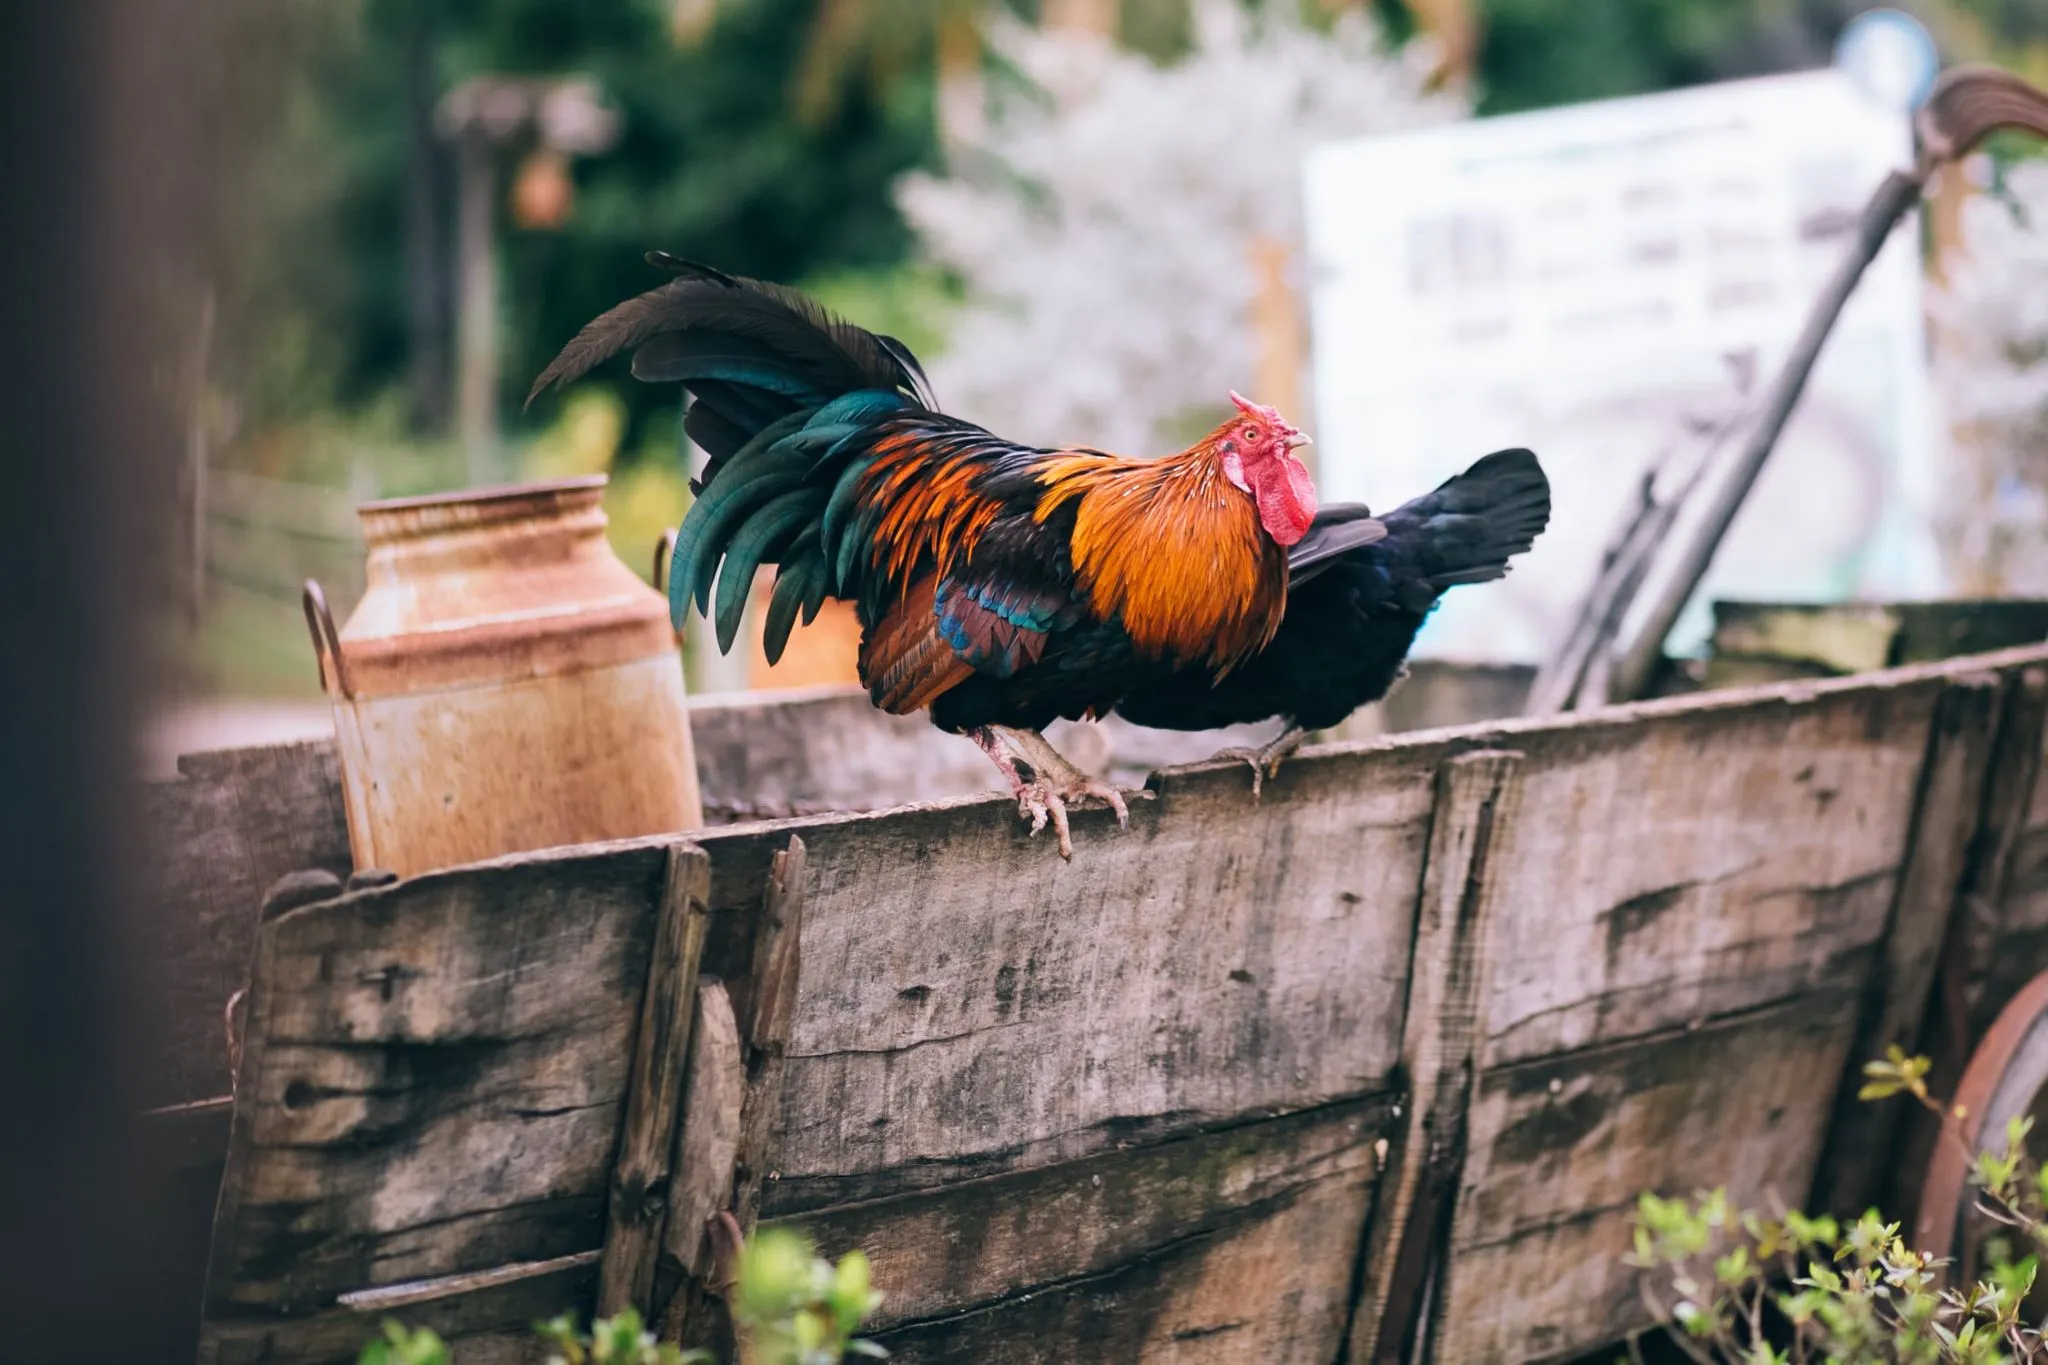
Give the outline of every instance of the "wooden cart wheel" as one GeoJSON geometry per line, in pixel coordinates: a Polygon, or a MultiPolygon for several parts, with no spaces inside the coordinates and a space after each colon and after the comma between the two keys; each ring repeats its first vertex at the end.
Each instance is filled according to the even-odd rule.
{"type": "Polygon", "coordinates": [[[2034,978],[2007,1004],[1972,1055],[1952,1104],[1962,1109],[1962,1116],[1948,1115],[1921,1189],[1912,1245],[1927,1254],[1951,1258],[1953,1282],[1966,1285],[1976,1282],[1978,1254],[1990,1221],[1975,1212],[1975,1188],[1968,1179],[1977,1153],[1988,1148],[2002,1151],[2008,1120],[2048,1109],[2048,1013],[2048,971],[2034,978]]]}

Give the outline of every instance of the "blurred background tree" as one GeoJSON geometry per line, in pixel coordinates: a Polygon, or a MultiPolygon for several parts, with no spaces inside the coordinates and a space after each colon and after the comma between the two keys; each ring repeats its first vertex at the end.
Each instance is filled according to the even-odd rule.
{"type": "MultiPolygon", "coordinates": [[[[349,598],[349,500],[460,485],[466,466],[450,431],[455,383],[455,153],[434,125],[441,99],[472,76],[590,77],[620,121],[617,143],[595,155],[550,158],[517,141],[495,153],[502,471],[517,476],[609,469],[617,544],[633,565],[683,500],[672,397],[611,376],[588,386],[579,400],[519,411],[528,377],[591,315],[660,280],[640,259],[650,246],[801,286],[941,362],[950,335],[988,322],[957,241],[921,241],[898,207],[920,176],[990,172],[991,110],[1029,98],[1030,79],[991,39],[1005,23],[1086,32],[1164,70],[1199,60],[1194,0],[300,0],[217,0],[229,34],[212,143],[216,255],[192,335],[192,459],[184,485],[194,638],[179,645],[200,690],[304,688],[307,671],[293,624],[298,580],[316,572],[349,598]],[[332,490],[331,501],[280,533],[273,505],[304,508],[303,485],[332,490]]],[[[1325,36],[1362,18],[1375,21],[1392,62],[1431,66],[1452,103],[1491,114],[1824,63],[1843,22],[1868,5],[1849,0],[1221,0],[1325,36]]],[[[2048,80],[2048,6],[2037,0],[1897,0],[1929,23],[1951,60],[1991,57],[2048,80]]],[[[1052,169],[1024,197],[1089,178],[1079,166],[1052,169]]],[[[1285,290],[1268,281],[1257,307],[1285,313],[1285,290]]]]}
{"type": "MultiPolygon", "coordinates": [[[[325,408],[374,409],[403,394],[408,425],[431,432],[447,420],[451,296],[449,151],[432,130],[439,95],[472,74],[592,75],[622,119],[622,138],[610,153],[573,164],[574,204],[559,225],[524,227],[508,214],[502,245],[501,308],[508,407],[558,344],[597,311],[654,280],[639,257],[652,244],[774,279],[888,265],[905,257],[911,242],[888,196],[893,177],[928,160],[934,142],[928,73],[907,69],[885,84],[847,84],[822,109],[800,111],[793,87],[814,6],[810,0],[749,0],[698,16],[672,0],[331,0],[297,7],[248,6],[245,22],[271,70],[290,73],[264,94],[276,115],[249,160],[234,271],[241,352],[229,358],[238,398],[257,425],[325,408]]],[[[512,186],[520,158],[516,149],[499,169],[501,185],[512,186]]]]}
{"type": "MultiPolygon", "coordinates": [[[[271,116],[242,131],[232,267],[221,278],[225,319],[215,373],[231,377],[239,433],[329,410],[372,415],[394,430],[433,433],[446,426],[451,355],[450,151],[432,130],[435,101],[464,78],[482,73],[593,76],[622,117],[623,137],[612,151],[569,166],[574,200],[558,225],[522,227],[510,214],[502,244],[503,399],[509,415],[529,376],[584,319],[654,280],[639,258],[650,244],[772,279],[816,281],[866,300],[886,293],[915,246],[891,196],[897,178],[940,161],[939,90],[951,79],[979,98],[988,18],[998,10],[1063,27],[1093,27],[1164,63],[1188,53],[1194,29],[1187,0],[881,0],[320,0],[299,6],[239,5],[244,73],[271,116]]],[[[1453,79],[1469,78],[1482,115],[1823,63],[1855,0],[1367,0],[1395,44],[1425,29],[1441,40],[1453,79]]],[[[2032,0],[1908,0],[1956,57],[1993,56],[2022,67],[2048,53],[2048,8],[2032,0]]],[[[630,411],[626,445],[639,445],[659,407],[651,396],[621,390],[630,411]]],[[[1350,5],[1321,0],[1265,0],[1327,24],[1350,5]]],[[[515,149],[498,170],[509,190],[524,158],[515,149]]]]}

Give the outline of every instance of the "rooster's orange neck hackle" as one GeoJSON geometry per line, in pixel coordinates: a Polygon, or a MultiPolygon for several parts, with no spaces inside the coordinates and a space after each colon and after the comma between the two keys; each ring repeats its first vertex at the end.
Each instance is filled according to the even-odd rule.
{"type": "Polygon", "coordinates": [[[1273,409],[1231,394],[1239,413],[1185,452],[1142,463],[1084,452],[1048,460],[1040,477],[1046,488],[1035,512],[1040,522],[1077,499],[1071,553],[1077,578],[1097,612],[1120,618],[1143,654],[1225,671],[1269,641],[1285,611],[1286,548],[1306,534],[1316,512],[1316,494],[1306,469],[1291,451],[1307,440],[1273,409]]]}

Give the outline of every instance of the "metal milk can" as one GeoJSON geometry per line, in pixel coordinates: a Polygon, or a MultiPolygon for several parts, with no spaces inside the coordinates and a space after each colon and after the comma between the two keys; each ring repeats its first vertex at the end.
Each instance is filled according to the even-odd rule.
{"type": "Polygon", "coordinates": [[[518,851],[698,828],[702,815],[681,664],[665,602],[616,557],[604,536],[603,475],[544,483],[369,503],[358,509],[367,545],[366,594],[338,633],[317,582],[307,582],[305,607],[326,692],[332,698],[351,846],[357,868],[386,868],[402,876],[518,851]]]}

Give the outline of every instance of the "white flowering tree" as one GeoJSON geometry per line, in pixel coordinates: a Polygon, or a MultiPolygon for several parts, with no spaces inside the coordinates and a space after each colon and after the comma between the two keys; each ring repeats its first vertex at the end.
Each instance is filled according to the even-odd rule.
{"type": "Polygon", "coordinates": [[[1328,34],[1305,27],[1274,5],[1253,16],[1231,0],[1198,3],[1195,51],[1166,66],[1084,33],[999,24],[990,37],[995,56],[1024,79],[997,87],[986,123],[952,154],[948,177],[909,177],[899,199],[931,258],[963,276],[969,296],[931,377],[947,408],[1019,440],[1089,443],[1132,453],[1159,451],[1184,443],[1193,421],[1226,409],[1229,389],[1252,390],[1258,344],[1252,313],[1260,288],[1258,252],[1286,259],[1299,289],[1302,154],[1320,142],[1450,119],[1465,111],[1459,99],[1424,92],[1433,53],[1390,54],[1363,12],[1348,11],[1328,34]]]}
{"type": "Polygon", "coordinates": [[[2048,162],[2027,161],[2010,168],[2002,195],[1974,194],[1962,208],[1962,249],[1949,262],[1947,283],[1934,297],[1937,378],[1955,440],[1953,457],[1974,467],[1974,478],[1956,478],[1950,486],[1967,491],[1960,504],[1947,509],[1947,539],[1969,591],[2014,594],[2048,594],[2048,162]]]}

